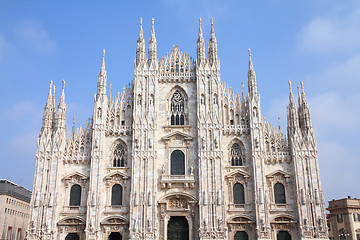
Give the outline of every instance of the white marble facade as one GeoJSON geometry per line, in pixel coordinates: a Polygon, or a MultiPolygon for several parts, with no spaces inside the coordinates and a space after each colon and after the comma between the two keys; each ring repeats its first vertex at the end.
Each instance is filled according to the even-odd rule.
{"type": "Polygon", "coordinates": [[[298,92],[298,102],[296,104],[290,88],[286,137],[280,127],[275,128],[262,117],[255,73],[249,50],[248,90],[239,94],[221,81],[216,39],[212,20],[207,55],[200,20],[196,59],[190,57],[176,45],[163,59],[158,59],[154,25],[153,21],[147,56],[141,23],[134,65],[134,80],[120,92],[113,95],[107,83],[104,50],[94,103],[94,116],[78,130],[73,129],[71,136],[67,137],[65,94],[63,85],[60,101],[56,108],[52,82],[45,107],[42,128],[39,136],[33,194],[31,205],[31,221],[28,232],[28,239],[102,239],[177,239],[176,231],[186,239],[327,239],[327,234],[324,201],[319,174],[317,145],[311,122],[309,109],[302,84],[298,92]]]}

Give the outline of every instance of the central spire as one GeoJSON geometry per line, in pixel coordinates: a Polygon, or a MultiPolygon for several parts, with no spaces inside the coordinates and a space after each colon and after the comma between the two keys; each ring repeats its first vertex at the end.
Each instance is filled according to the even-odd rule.
{"type": "Polygon", "coordinates": [[[201,24],[201,18],[199,18],[199,27],[197,43],[197,63],[200,63],[205,61],[205,41],[204,41],[202,29],[201,24]]]}
{"type": "Polygon", "coordinates": [[[148,49],[149,62],[156,61],[157,59],[157,43],[155,35],[154,20],[154,18],[152,18],[152,25],[151,32],[151,36],[149,40],[149,51],[148,49]]]}

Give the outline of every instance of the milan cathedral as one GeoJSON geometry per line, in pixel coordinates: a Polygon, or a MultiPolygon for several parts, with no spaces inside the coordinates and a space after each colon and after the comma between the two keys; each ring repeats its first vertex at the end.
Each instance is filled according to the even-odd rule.
{"type": "Polygon", "coordinates": [[[266,121],[262,114],[255,72],[250,51],[247,88],[246,94],[243,84],[242,93],[237,93],[221,80],[217,43],[212,18],[210,36],[206,53],[200,18],[195,60],[177,46],[159,60],[153,19],[147,55],[141,20],[134,64],[134,80],[118,93],[113,95],[105,68],[105,50],[103,54],[94,101],[94,114],[79,130],[73,126],[71,134],[67,135],[65,93],[63,84],[60,100],[56,107],[55,88],[51,82],[43,117],[43,122],[38,141],[33,196],[31,202],[31,217],[26,239],[91,240],[144,239],[148,240],[267,239],[328,239],[324,201],[319,173],[317,145],[303,84],[299,87],[296,102],[289,82],[289,102],[287,106],[287,133],[266,121]]]}

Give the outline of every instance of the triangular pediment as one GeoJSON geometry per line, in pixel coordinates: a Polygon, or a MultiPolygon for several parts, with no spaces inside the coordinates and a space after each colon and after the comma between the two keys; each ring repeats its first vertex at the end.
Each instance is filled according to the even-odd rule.
{"type": "Polygon", "coordinates": [[[246,179],[250,177],[250,175],[249,175],[245,172],[241,170],[237,170],[235,171],[230,173],[225,176],[226,178],[237,177],[235,176],[240,176],[246,179]]]}
{"type": "Polygon", "coordinates": [[[129,175],[123,173],[119,171],[116,171],[116,172],[109,174],[103,178],[108,181],[114,180],[112,181],[115,181],[126,180],[130,178],[129,175]]]}
{"type": "Polygon", "coordinates": [[[80,181],[81,180],[86,180],[89,178],[83,174],[78,172],[73,172],[75,173],[72,173],[68,175],[63,178],[65,180],[71,180],[71,179],[80,181]]]}
{"type": "Polygon", "coordinates": [[[185,133],[178,131],[174,131],[176,132],[172,132],[168,134],[161,138],[163,139],[161,140],[168,141],[172,139],[176,139],[191,140],[193,139],[193,137],[185,133]]]}
{"type": "Polygon", "coordinates": [[[289,174],[281,170],[277,170],[265,176],[268,178],[271,178],[275,176],[281,175],[285,177],[285,178],[289,178],[290,176],[289,174]]]}

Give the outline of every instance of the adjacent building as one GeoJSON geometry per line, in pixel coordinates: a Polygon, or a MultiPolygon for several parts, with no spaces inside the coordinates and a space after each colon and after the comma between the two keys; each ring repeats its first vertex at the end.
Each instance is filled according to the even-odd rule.
{"type": "Polygon", "coordinates": [[[327,209],[330,213],[327,218],[328,225],[329,231],[329,238],[334,239],[343,239],[360,240],[360,199],[352,198],[350,196],[347,198],[336,200],[329,201],[329,205],[327,209]]]}
{"type": "MultiPolygon", "coordinates": [[[[217,41],[212,19],[207,53],[200,20],[196,46],[196,58],[192,58],[177,45],[159,60],[157,54],[157,42],[153,20],[147,55],[141,21],[134,64],[134,79],[119,93],[113,95],[105,67],[105,50],[103,54],[94,101],[93,117],[77,131],[73,125],[71,137],[67,137],[65,90],[64,80],[59,103],[56,107],[54,89],[51,82],[43,117],[43,122],[38,141],[33,197],[31,201],[31,219],[28,239],[91,240],[145,239],[149,240],[226,239],[277,239],[281,240],[300,239],[328,239],[324,201],[319,172],[317,143],[311,121],[309,108],[302,82],[296,102],[289,82],[289,102],[287,108],[287,134],[264,119],[261,108],[256,76],[250,51],[246,92],[244,86],[238,93],[221,80],[217,41]]],[[[241,57],[241,43],[234,48],[234,53],[241,57]]]]}
{"type": "Polygon", "coordinates": [[[7,180],[0,180],[0,240],[23,240],[25,237],[29,222],[30,205],[31,191],[30,191],[23,187],[7,180]]]}

